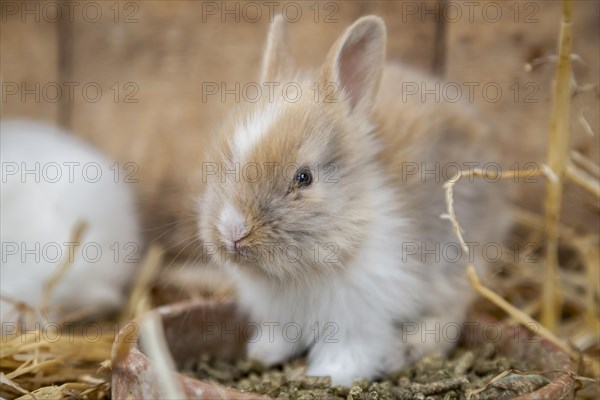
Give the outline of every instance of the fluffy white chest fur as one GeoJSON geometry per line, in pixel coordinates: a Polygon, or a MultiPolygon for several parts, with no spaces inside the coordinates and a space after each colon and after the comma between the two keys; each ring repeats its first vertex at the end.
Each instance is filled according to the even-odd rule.
{"type": "Polygon", "coordinates": [[[423,307],[419,300],[423,284],[414,270],[418,265],[412,262],[401,264],[402,232],[410,228],[410,222],[399,216],[396,208],[397,196],[382,180],[370,184],[379,187],[373,191],[374,209],[378,210],[366,233],[367,240],[356,258],[320,281],[284,284],[267,279],[259,280],[234,265],[229,268],[237,283],[240,304],[251,316],[250,321],[259,327],[250,341],[248,355],[268,364],[281,362],[310,348],[310,366],[307,375],[331,375],[337,383],[347,384],[362,377],[371,377],[382,372],[402,368],[409,360],[404,360],[390,348],[399,346],[401,334],[397,324],[404,321],[415,321],[423,307]]]}

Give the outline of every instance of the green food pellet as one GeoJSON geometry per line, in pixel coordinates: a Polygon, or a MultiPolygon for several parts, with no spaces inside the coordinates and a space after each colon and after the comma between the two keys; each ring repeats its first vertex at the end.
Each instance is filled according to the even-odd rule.
{"type": "MultiPolygon", "coordinates": [[[[211,357],[205,354],[185,364],[187,369],[182,371],[185,375],[196,377],[201,380],[248,393],[253,393],[284,400],[452,400],[465,399],[469,389],[484,387],[487,383],[499,373],[511,368],[524,370],[537,368],[523,361],[516,361],[499,355],[494,346],[488,344],[478,348],[458,349],[447,359],[436,357],[425,357],[412,366],[382,379],[371,382],[365,379],[358,380],[349,387],[332,385],[329,377],[305,376],[306,364],[304,359],[293,360],[283,365],[266,368],[255,361],[246,359],[226,360],[211,357]]],[[[491,387],[476,396],[480,400],[497,398],[511,391],[505,388],[491,387]]],[[[531,376],[519,376],[519,387],[534,388],[547,383],[531,376]]],[[[513,388],[515,379],[507,378],[497,384],[513,388]]]]}

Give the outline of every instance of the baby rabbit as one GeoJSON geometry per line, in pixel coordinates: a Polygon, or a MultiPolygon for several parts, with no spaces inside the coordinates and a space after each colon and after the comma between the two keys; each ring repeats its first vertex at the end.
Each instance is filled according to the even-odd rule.
{"type": "Polygon", "coordinates": [[[2,219],[1,230],[2,243],[0,320],[6,333],[20,328],[33,329],[38,322],[57,323],[70,312],[80,312],[88,316],[92,313],[109,311],[119,306],[124,299],[124,290],[131,280],[142,249],[132,185],[123,182],[123,171],[118,166],[92,147],[71,134],[49,125],[28,121],[14,121],[0,122],[2,173],[1,208],[2,219]],[[44,305],[43,287],[66,260],[74,262],[57,282],[44,305]],[[73,230],[79,221],[86,224],[77,249],[70,242],[73,230]],[[35,313],[20,313],[14,302],[25,303],[35,313]]]}
{"type": "MultiPolygon", "coordinates": [[[[249,341],[248,356],[273,365],[308,350],[308,375],[330,375],[335,384],[349,384],[360,377],[372,378],[403,368],[429,352],[443,352],[452,348],[472,297],[465,271],[468,255],[461,253],[449,222],[439,217],[446,212],[443,183],[460,169],[488,159],[485,130],[462,105],[439,102],[425,102],[405,89],[433,82],[401,65],[384,65],[386,33],[382,19],[370,15],[357,20],[336,41],[318,72],[294,72],[286,52],[284,21],[277,17],[270,27],[260,80],[274,88],[294,87],[299,94],[270,95],[236,110],[206,153],[202,192],[199,199],[199,231],[207,254],[229,270],[237,283],[240,304],[259,328],[249,341]],[[448,175],[435,174],[436,167],[448,175]]],[[[501,188],[496,183],[466,179],[455,187],[456,213],[469,238],[483,245],[494,238],[500,239],[507,225],[501,188]]],[[[480,247],[471,252],[477,265],[482,265],[480,247]]]]}

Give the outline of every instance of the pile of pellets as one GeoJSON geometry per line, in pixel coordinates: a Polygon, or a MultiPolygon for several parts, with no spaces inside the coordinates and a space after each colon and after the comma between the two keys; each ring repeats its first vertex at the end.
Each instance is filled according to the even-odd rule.
{"type": "Polygon", "coordinates": [[[449,358],[427,357],[411,367],[388,377],[372,382],[361,380],[354,382],[350,387],[332,386],[329,377],[308,377],[303,375],[306,359],[298,359],[281,366],[266,369],[256,362],[245,359],[230,361],[204,356],[184,369],[184,373],[195,378],[244,392],[258,394],[279,399],[309,400],[326,399],[369,400],[466,399],[479,400],[494,399],[505,400],[531,392],[549,383],[549,377],[531,373],[522,373],[533,368],[522,361],[510,359],[497,354],[493,345],[488,344],[475,349],[457,349],[449,358]],[[501,373],[506,373],[506,376],[498,378],[501,373]]]}

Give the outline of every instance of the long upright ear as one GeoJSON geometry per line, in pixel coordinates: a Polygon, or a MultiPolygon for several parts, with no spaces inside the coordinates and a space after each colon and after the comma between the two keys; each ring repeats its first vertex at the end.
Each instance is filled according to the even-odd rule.
{"type": "Polygon", "coordinates": [[[321,68],[319,78],[323,84],[335,83],[342,93],[342,98],[349,104],[349,110],[369,113],[374,105],[378,91],[385,59],[386,37],[385,25],[382,19],[376,16],[366,16],[359,19],[345,31],[330,49],[325,62],[321,68]]]}
{"type": "Polygon", "coordinates": [[[276,15],[269,29],[266,45],[263,56],[260,78],[260,82],[265,82],[274,81],[289,71],[291,62],[290,57],[287,51],[287,33],[286,24],[282,15],[276,15]]]}

